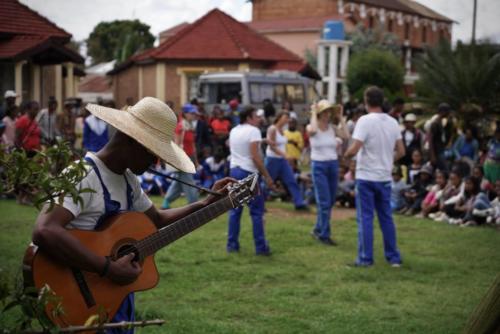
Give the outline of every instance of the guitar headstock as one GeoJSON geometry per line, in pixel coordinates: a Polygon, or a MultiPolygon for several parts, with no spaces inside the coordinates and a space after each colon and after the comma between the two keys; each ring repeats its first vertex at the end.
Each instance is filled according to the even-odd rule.
{"type": "Polygon", "coordinates": [[[259,177],[257,173],[254,173],[239,181],[230,185],[229,188],[229,196],[231,200],[233,207],[235,208],[247,203],[257,194],[258,188],[258,181],[259,177]]]}

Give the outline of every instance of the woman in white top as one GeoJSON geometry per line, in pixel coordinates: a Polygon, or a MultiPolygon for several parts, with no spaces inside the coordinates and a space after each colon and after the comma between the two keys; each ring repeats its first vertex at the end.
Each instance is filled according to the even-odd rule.
{"type": "Polygon", "coordinates": [[[286,158],[286,148],[287,140],[284,134],[284,128],[289,120],[289,113],[283,112],[278,114],[274,121],[274,124],[267,129],[267,138],[269,142],[269,145],[266,150],[266,155],[265,166],[274,182],[279,178],[286,187],[292,196],[296,211],[297,210],[308,210],[299,187],[295,178],[291,167],[286,158]]]}
{"type": "Polygon", "coordinates": [[[2,120],[5,126],[5,129],[1,140],[8,150],[12,149],[15,145],[16,129],[15,124],[17,117],[17,108],[11,108],[9,109],[8,109],[5,116],[2,120]]]}
{"type": "Polygon", "coordinates": [[[322,100],[311,107],[311,118],[310,123],[306,129],[310,138],[311,154],[311,170],[317,208],[317,222],[311,234],[319,241],[327,245],[337,245],[331,238],[330,222],[331,212],[336,200],[336,194],[338,183],[338,170],[339,166],[337,149],[338,143],[349,139],[349,134],[344,120],[342,107],[333,105],[326,100],[322,100]],[[337,127],[331,122],[333,117],[340,119],[337,127]]]}

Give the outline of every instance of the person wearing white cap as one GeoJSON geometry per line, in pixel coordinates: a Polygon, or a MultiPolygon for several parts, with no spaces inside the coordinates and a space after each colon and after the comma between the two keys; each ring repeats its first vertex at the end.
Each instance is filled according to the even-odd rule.
{"type": "Polygon", "coordinates": [[[13,113],[17,113],[17,111],[12,113],[12,109],[17,109],[16,103],[16,99],[19,95],[14,91],[10,90],[6,90],[4,94],[4,106],[0,106],[0,119],[4,119],[3,118],[6,114],[13,113]]]}
{"type": "MultiPolygon", "coordinates": [[[[142,190],[136,175],[141,174],[159,158],[179,170],[190,173],[195,173],[194,164],[182,149],[173,142],[173,135],[176,124],[176,117],[172,110],[160,100],[150,97],[145,97],[136,104],[124,111],[93,104],[87,105],[86,109],[118,130],[102,150],[94,154],[89,152],[85,157],[89,171],[78,186],[82,189],[89,188],[95,191],[81,193],[83,203],[75,203],[70,196],[66,197],[51,210],[43,209],[37,219],[33,235],[33,242],[49,256],[63,261],[79,269],[104,276],[119,284],[127,284],[133,282],[141,272],[141,265],[135,261],[133,253],[114,260],[92,252],[70,234],[67,229],[95,230],[103,226],[106,218],[123,210],[144,212],[159,229],[215,201],[215,197],[211,196],[181,208],[158,211],[142,190]]],[[[133,294],[125,298],[112,322],[134,320],[134,309],[133,294]]],[[[233,180],[226,178],[215,183],[213,190],[222,190],[233,180]]],[[[127,333],[132,331],[120,331],[127,333]]]]}
{"type": "Polygon", "coordinates": [[[415,150],[422,152],[424,137],[419,129],[415,127],[417,119],[414,113],[407,113],[404,118],[404,125],[405,129],[402,131],[402,135],[403,143],[405,147],[405,156],[401,159],[401,163],[407,166],[412,165],[412,155],[415,150]]]}

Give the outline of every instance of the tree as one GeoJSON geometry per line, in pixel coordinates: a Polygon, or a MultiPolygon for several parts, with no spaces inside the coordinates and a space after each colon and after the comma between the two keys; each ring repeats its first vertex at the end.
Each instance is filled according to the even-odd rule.
{"type": "Polygon", "coordinates": [[[459,43],[454,51],[448,41],[442,41],[437,47],[429,49],[417,63],[420,79],[416,86],[418,94],[425,100],[436,105],[441,102],[447,102],[466,119],[477,118],[479,112],[484,114],[500,112],[500,53],[487,43],[466,45],[459,43]]]}
{"type": "Polygon", "coordinates": [[[390,52],[372,48],[364,52],[353,55],[349,64],[347,74],[347,84],[350,92],[357,98],[362,98],[364,90],[369,86],[375,85],[383,89],[386,95],[390,99],[401,94],[404,81],[404,70],[398,58],[390,52]]]}
{"type": "Polygon", "coordinates": [[[88,50],[88,54],[92,59],[93,64],[115,60],[119,63],[124,61],[137,52],[152,47],[156,38],[150,32],[150,26],[137,20],[116,20],[111,22],[101,22],[96,26],[86,41],[88,50]]]}
{"type": "Polygon", "coordinates": [[[370,49],[376,49],[391,52],[397,56],[401,56],[401,48],[398,42],[399,39],[397,35],[387,32],[382,25],[378,25],[375,27],[370,29],[361,24],[356,26],[356,29],[351,33],[347,35],[348,39],[352,41],[351,51],[355,54],[366,51],[370,49]]]}

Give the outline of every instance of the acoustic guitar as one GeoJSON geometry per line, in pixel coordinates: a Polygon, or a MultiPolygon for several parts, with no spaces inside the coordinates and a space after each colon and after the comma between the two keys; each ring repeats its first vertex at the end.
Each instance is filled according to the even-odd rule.
{"type": "Polygon", "coordinates": [[[244,179],[230,185],[228,195],[205,207],[161,229],[157,229],[151,220],[143,213],[129,212],[116,215],[104,224],[102,229],[93,231],[77,230],[67,230],[94,253],[103,256],[108,256],[113,260],[131,253],[135,253],[135,260],[141,264],[143,271],[133,283],[126,285],[119,285],[104,277],[100,277],[97,273],[82,271],[54,260],[35,246],[30,246],[25,253],[23,271],[25,285],[41,289],[47,285],[55,294],[54,302],[50,300],[45,310],[52,322],[60,327],[83,326],[89,317],[97,315],[100,322],[107,322],[114,317],[123,300],[129,293],[153,288],[158,284],[159,276],[154,260],[154,253],[205,224],[228,210],[242,205],[248,202],[256,195],[258,176],[254,174],[244,179]]]}

